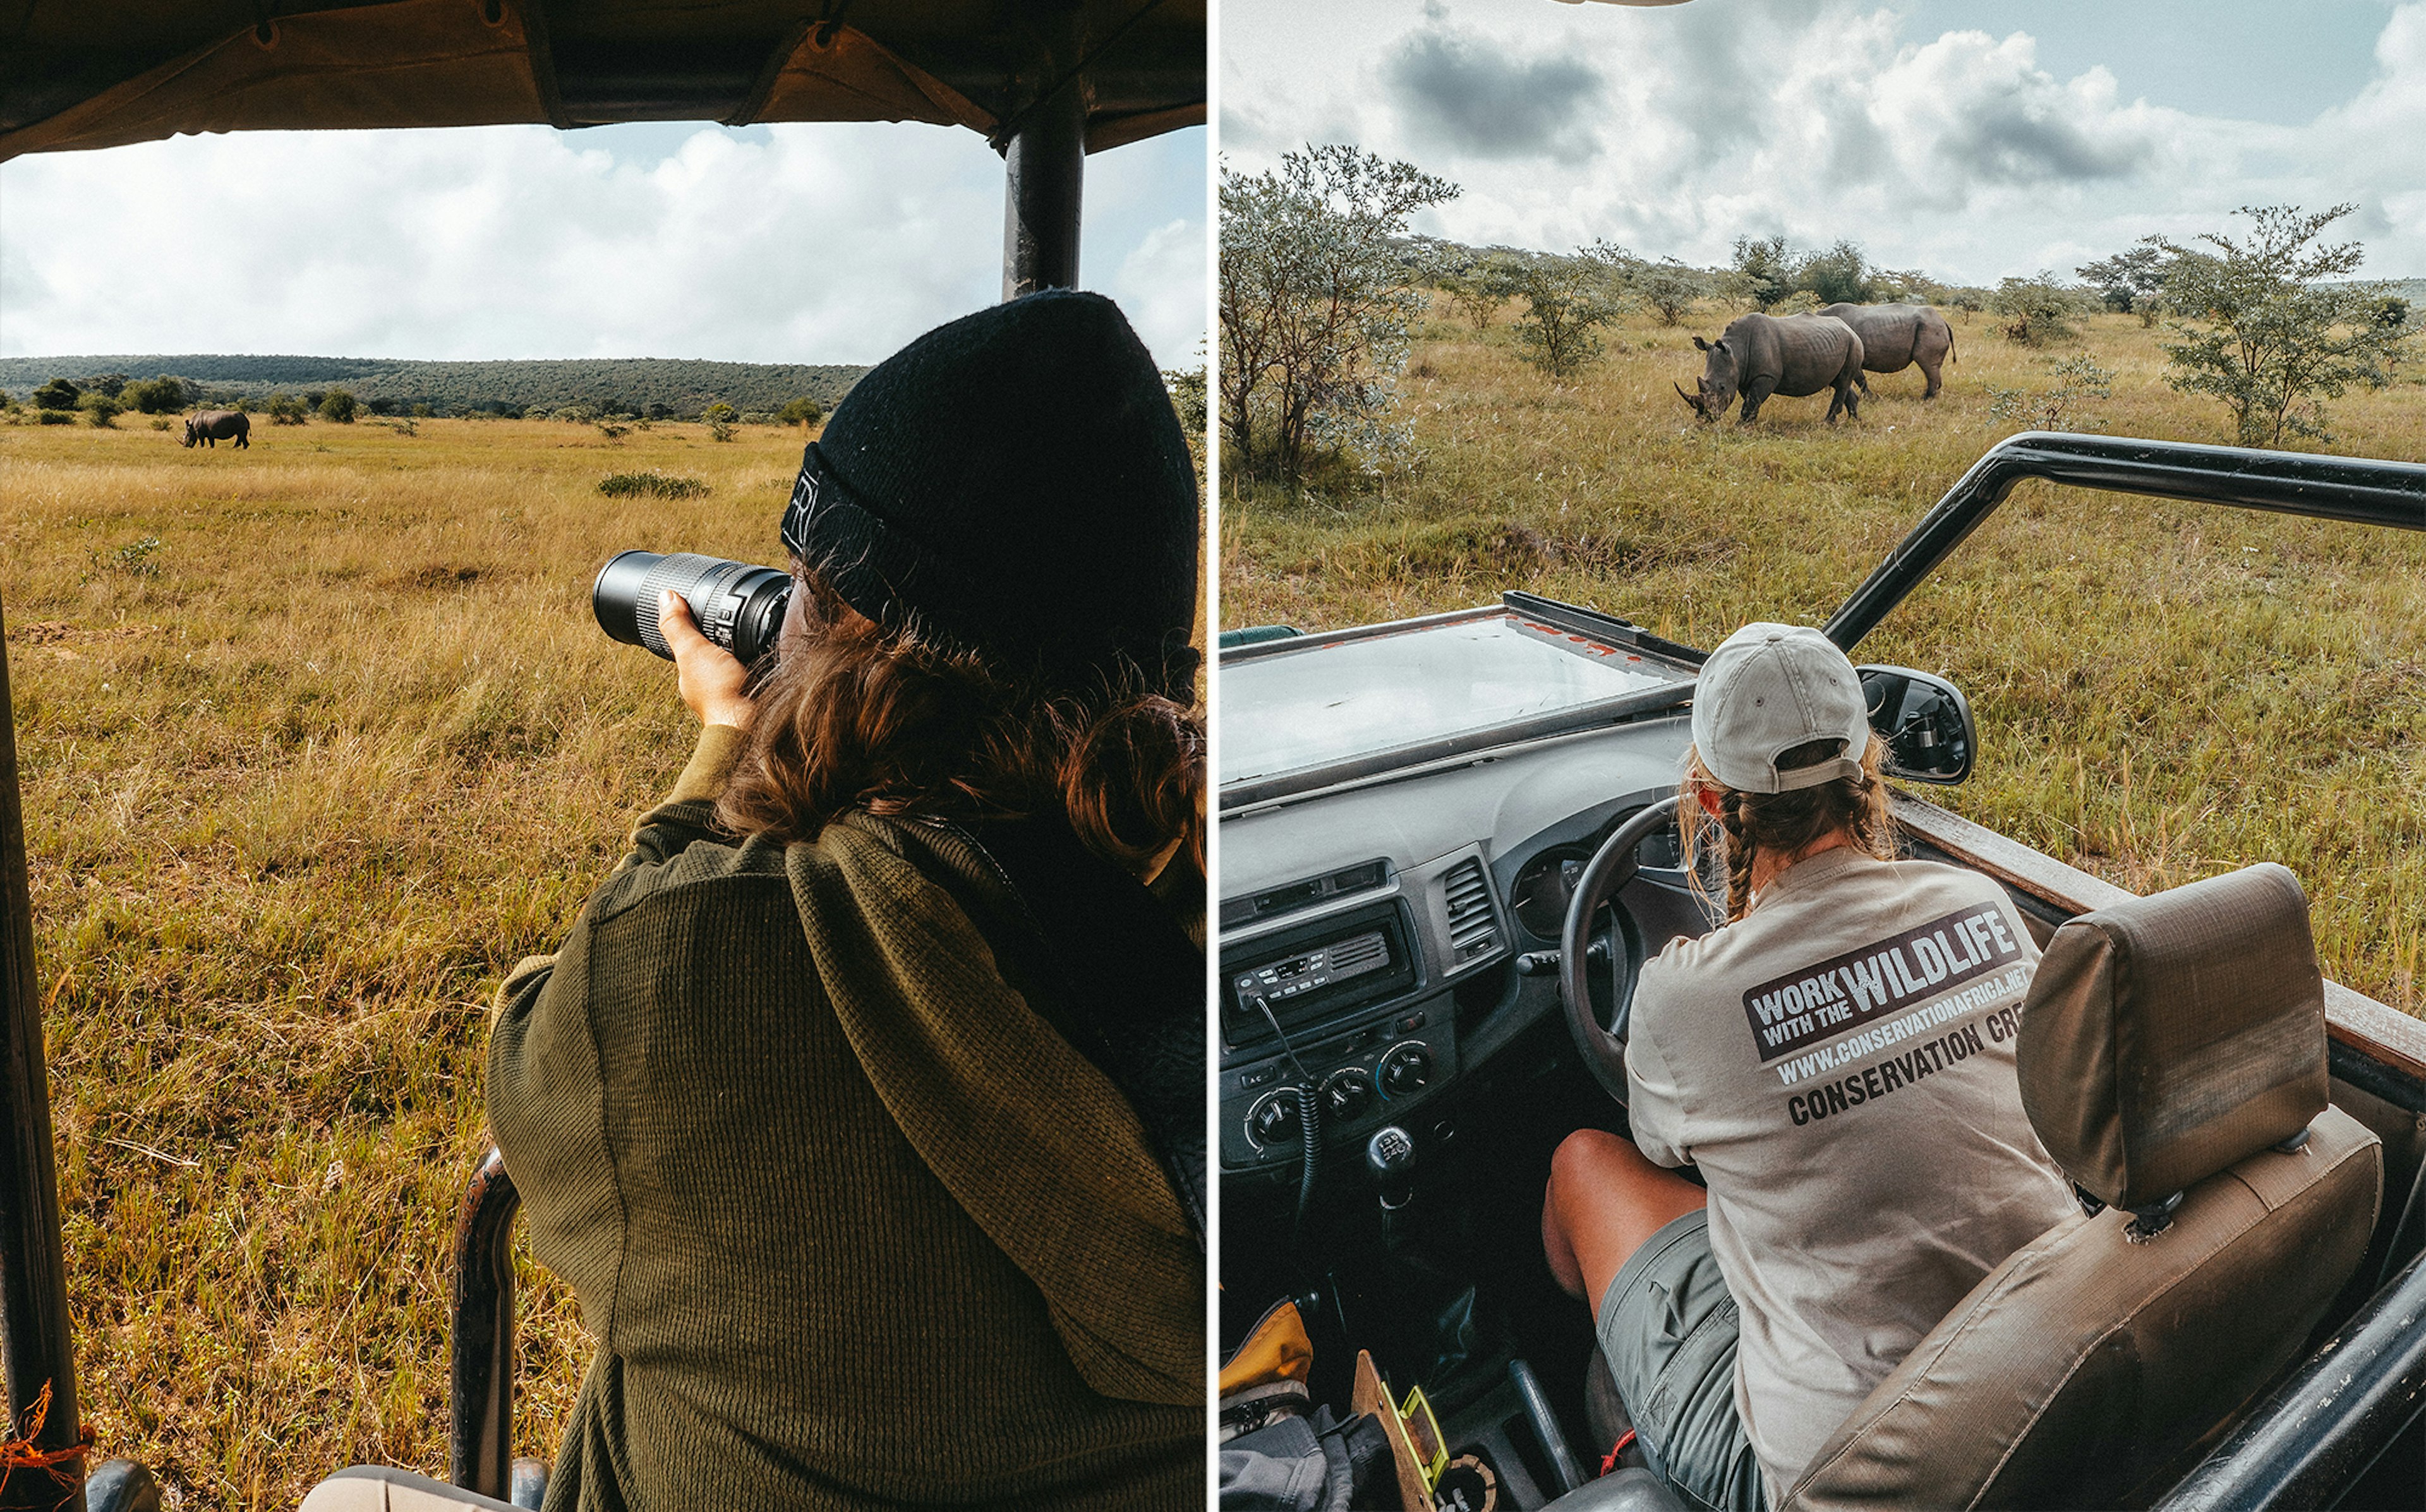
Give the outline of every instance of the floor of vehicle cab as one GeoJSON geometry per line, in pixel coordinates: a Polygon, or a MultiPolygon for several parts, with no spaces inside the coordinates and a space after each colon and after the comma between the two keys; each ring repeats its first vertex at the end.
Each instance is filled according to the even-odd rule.
{"type": "MultiPolygon", "coordinates": [[[[1221,1343],[1225,1353],[1272,1301],[1286,1294],[1313,1303],[1306,1322],[1315,1343],[1314,1394],[1345,1411],[1357,1350],[1369,1350],[1397,1398],[1421,1385],[1453,1450],[1522,1415],[1508,1375],[1511,1359],[1528,1360],[1576,1460],[1589,1477],[1609,1445],[1592,1446],[1584,1407],[1586,1370],[1593,1343],[1590,1309],[1558,1289],[1541,1250],[1540,1214],[1552,1152],[1567,1134],[1588,1125],[1624,1134],[1623,1113],[1580,1069],[1559,1023],[1526,1037],[1459,1087],[1455,1139],[1424,1150],[1415,1202],[1391,1236],[1361,1168],[1343,1159],[1325,1168],[1298,1260],[1288,1241],[1297,1194],[1295,1182],[1236,1180],[1224,1188],[1221,1343]]],[[[1526,1433],[1511,1434],[1523,1477],[1553,1494],[1554,1469],[1526,1433]]]]}

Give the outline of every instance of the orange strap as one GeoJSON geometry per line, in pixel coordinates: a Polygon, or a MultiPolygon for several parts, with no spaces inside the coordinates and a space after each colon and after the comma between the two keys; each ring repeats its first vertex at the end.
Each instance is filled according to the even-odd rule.
{"type": "Polygon", "coordinates": [[[34,1448],[47,1417],[52,1396],[52,1386],[47,1380],[27,1410],[22,1436],[0,1443],[0,1487],[5,1487],[8,1475],[19,1469],[42,1469],[63,1483],[73,1483],[74,1476],[58,1472],[56,1467],[87,1456],[94,1440],[91,1428],[83,1429],[74,1442],[62,1449],[44,1451],[34,1448]]]}

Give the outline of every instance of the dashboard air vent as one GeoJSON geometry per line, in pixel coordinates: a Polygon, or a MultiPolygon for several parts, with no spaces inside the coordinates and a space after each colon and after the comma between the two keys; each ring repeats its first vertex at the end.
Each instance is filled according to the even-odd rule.
{"type": "Polygon", "coordinates": [[[1445,878],[1452,960],[1461,964],[1482,955],[1497,944],[1496,924],[1485,877],[1480,861],[1470,858],[1451,870],[1445,878]]]}

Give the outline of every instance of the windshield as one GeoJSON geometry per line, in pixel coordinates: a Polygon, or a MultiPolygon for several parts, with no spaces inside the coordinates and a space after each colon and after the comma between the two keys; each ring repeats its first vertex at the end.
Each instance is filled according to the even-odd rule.
{"type": "Polygon", "coordinates": [[[1222,667],[1221,783],[1228,784],[1317,767],[1585,706],[1680,680],[1689,674],[1616,647],[1505,612],[1242,660],[1222,667]]]}

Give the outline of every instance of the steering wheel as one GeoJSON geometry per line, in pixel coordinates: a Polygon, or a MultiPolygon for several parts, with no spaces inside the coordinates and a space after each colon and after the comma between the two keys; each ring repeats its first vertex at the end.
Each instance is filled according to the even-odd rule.
{"type": "Polygon", "coordinates": [[[1645,807],[1619,827],[1596,851],[1576,883],[1562,924],[1559,977],[1561,999],[1572,1037],[1584,1061],[1602,1087],[1622,1105],[1627,1102],[1628,1085],[1625,1062],[1625,1036],[1638,973],[1626,948],[1611,950],[1612,1010],[1609,1026],[1597,1021],[1586,973],[1595,915],[1638,871],[1637,849],[1642,841],[1673,822],[1680,800],[1673,796],[1645,807]]]}

